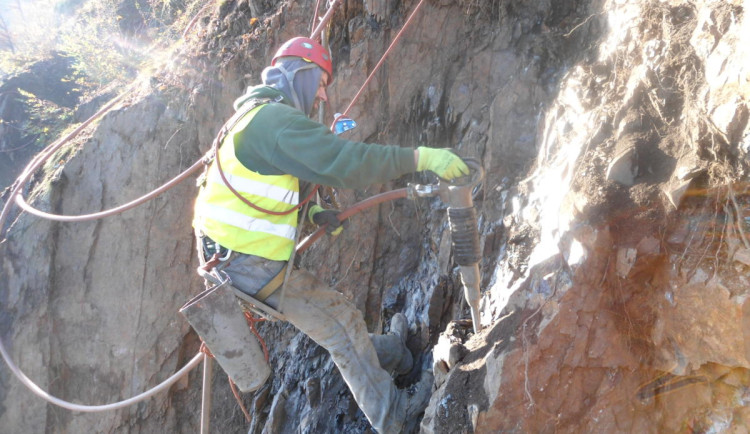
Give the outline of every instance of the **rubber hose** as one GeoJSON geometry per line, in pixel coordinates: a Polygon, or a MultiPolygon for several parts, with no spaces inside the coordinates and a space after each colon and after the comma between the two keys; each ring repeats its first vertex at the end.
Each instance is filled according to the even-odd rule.
{"type": "MultiPolygon", "coordinates": [[[[357,203],[351,207],[344,210],[337,215],[338,219],[343,222],[346,219],[364,210],[388,201],[407,197],[407,188],[402,188],[376,195],[357,203]]],[[[296,253],[300,253],[304,251],[308,248],[325,233],[327,224],[320,227],[314,232],[297,245],[296,253]]]]}

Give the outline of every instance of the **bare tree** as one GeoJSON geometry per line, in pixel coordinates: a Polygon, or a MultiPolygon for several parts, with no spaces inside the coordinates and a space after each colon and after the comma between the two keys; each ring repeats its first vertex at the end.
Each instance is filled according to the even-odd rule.
{"type": "Polygon", "coordinates": [[[12,36],[2,16],[0,16],[0,49],[7,50],[11,51],[11,52],[15,53],[15,48],[13,43],[12,36]]]}

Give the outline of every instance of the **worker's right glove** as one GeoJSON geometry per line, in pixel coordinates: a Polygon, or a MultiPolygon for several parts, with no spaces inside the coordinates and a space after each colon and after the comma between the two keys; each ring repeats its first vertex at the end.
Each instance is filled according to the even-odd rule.
{"type": "Polygon", "coordinates": [[[418,154],[417,171],[429,170],[446,180],[451,180],[455,178],[469,174],[470,170],[464,161],[450,150],[424,147],[418,147],[418,154]]]}
{"type": "Polygon", "coordinates": [[[337,218],[340,211],[336,210],[328,210],[316,204],[309,208],[308,214],[309,220],[313,223],[319,226],[327,225],[326,230],[327,234],[335,236],[340,234],[347,225],[348,227],[348,220],[341,221],[337,218]]]}

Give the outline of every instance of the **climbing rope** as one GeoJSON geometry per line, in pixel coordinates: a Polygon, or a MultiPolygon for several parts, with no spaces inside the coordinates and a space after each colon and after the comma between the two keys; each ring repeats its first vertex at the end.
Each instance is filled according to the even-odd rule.
{"type": "Polygon", "coordinates": [[[311,26],[311,33],[314,33],[315,28],[318,17],[319,8],[321,0],[317,0],[315,5],[313,18],[311,26]]]}
{"type": "Polygon", "coordinates": [[[252,332],[259,341],[262,347],[264,353],[265,361],[269,363],[269,352],[265,342],[259,333],[254,324],[266,321],[265,318],[254,317],[250,312],[245,311],[244,316],[252,332]]]}
{"type": "Polygon", "coordinates": [[[336,120],[342,117],[346,117],[348,113],[368,85],[387,57],[391,52],[395,45],[400,39],[406,30],[410,25],[413,19],[425,1],[421,0],[420,1],[410,15],[404,25],[398,33],[369,75],[363,84],[355,95],[350,103],[340,116],[335,118],[331,128],[333,130],[336,120]]]}
{"type": "MultiPolygon", "coordinates": [[[[33,207],[25,201],[19,189],[14,189],[10,196],[23,210],[39,217],[51,220],[69,222],[78,222],[108,217],[124,212],[148,201],[177,185],[185,179],[199,170],[206,161],[202,158],[180,174],[152,192],[125,204],[111,209],[95,213],[75,216],[66,216],[47,213],[33,207]]],[[[22,174],[23,179],[19,178],[19,184],[25,184],[30,176],[27,172],[33,173],[50,156],[92,122],[105,113],[117,102],[130,92],[134,86],[131,87],[109,103],[93,116],[58,142],[53,143],[33,160],[22,174]]],[[[416,14],[423,4],[425,0],[420,0],[403,26],[380,59],[343,113],[335,119],[345,117],[362,94],[378,70],[382,65],[413,20],[416,14]]],[[[313,32],[311,38],[318,36],[324,27],[332,17],[335,8],[340,0],[334,0],[319,24],[313,32]]],[[[3,224],[6,216],[4,212],[0,217],[0,229],[4,227],[3,224]]]]}
{"type": "MultiPolygon", "coordinates": [[[[265,342],[255,326],[256,323],[267,321],[265,318],[256,317],[246,310],[244,316],[253,334],[260,343],[263,350],[266,363],[269,363],[269,352],[265,342]]],[[[228,376],[230,387],[233,394],[248,423],[252,421],[250,414],[244,404],[234,381],[228,376]]]]}
{"type": "MultiPolygon", "coordinates": [[[[50,214],[31,207],[22,196],[22,190],[35,171],[58,150],[76,136],[95,120],[107,113],[119,102],[135,88],[135,83],[103,107],[95,114],[61,139],[51,144],[33,158],[13,185],[9,197],[14,200],[8,200],[0,213],[0,239],[5,231],[5,224],[14,203],[25,211],[42,218],[58,221],[77,222],[102,218],[121,213],[141,204],[155,197],[173,187],[198,170],[207,162],[202,158],[176,177],[155,190],[139,198],[120,206],[107,210],[85,215],[71,216],[50,214]]],[[[0,339],[0,353],[11,371],[28,389],[51,404],[74,411],[87,412],[108,411],[123,408],[144,400],[168,388],[201,363],[210,352],[204,347],[182,368],[162,383],[147,391],[131,398],[111,404],[101,405],[81,405],[62,400],[43,390],[27,377],[13,361],[0,339]]],[[[353,206],[339,214],[339,219],[343,220],[365,209],[389,200],[406,197],[406,188],[374,196],[353,206]]],[[[342,115],[345,116],[362,93],[404,32],[424,2],[421,0],[414,10],[342,115]]],[[[327,11],[313,31],[311,38],[316,39],[331,18],[340,0],[334,0],[327,11]]],[[[324,225],[298,245],[297,252],[303,252],[326,231],[324,225]]],[[[266,359],[268,361],[268,350],[264,342],[260,338],[266,359]]],[[[255,321],[251,321],[250,326],[256,336],[260,336],[255,327],[255,321]]],[[[243,412],[249,417],[243,405],[243,412]]]]}
{"type": "Polygon", "coordinates": [[[58,406],[72,411],[87,412],[98,412],[115,410],[133,405],[167,389],[202,362],[204,357],[204,353],[198,353],[181,369],[159,385],[145,392],[131,398],[121,401],[104,405],[84,405],[68,402],[53,396],[39,387],[22,372],[18,368],[11,360],[4,347],[0,343],[0,352],[13,373],[28,388],[34,393],[48,402],[58,406]]]}
{"type": "Polygon", "coordinates": [[[325,27],[332,17],[334,12],[340,1],[341,0],[334,0],[330,5],[327,11],[321,19],[320,23],[315,28],[312,33],[310,37],[312,39],[317,39],[322,31],[323,28],[325,27]]]}
{"type": "Polygon", "coordinates": [[[213,2],[209,2],[209,3],[203,6],[196,14],[191,20],[186,27],[182,34],[182,39],[187,39],[187,36],[192,28],[206,10],[213,5],[213,2]]]}
{"type": "Polygon", "coordinates": [[[238,404],[246,419],[247,423],[251,423],[252,419],[249,413],[241,399],[241,397],[234,381],[229,377],[229,382],[230,388],[238,404]]]}
{"type": "Polygon", "coordinates": [[[36,142],[36,139],[31,139],[31,140],[26,143],[26,144],[12,148],[0,149],[0,153],[9,153],[17,151],[24,149],[28,147],[36,142]]]}

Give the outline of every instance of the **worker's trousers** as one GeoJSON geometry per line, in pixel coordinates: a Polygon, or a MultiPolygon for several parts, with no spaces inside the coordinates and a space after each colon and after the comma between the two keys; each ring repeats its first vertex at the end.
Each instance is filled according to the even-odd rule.
{"type": "MultiPolygon", "coordinates": [[[[399,363],[403,346],[398,335],[369,335],[361,312],[339,292],[332,289],[314,275],[304,270],[296,270],[291,273],[285,289],[282,310],[288,321],[328,351],[359,406],[377,433],[399,433],[405,418],[405,407],[399,404],[399,393],[389,372],[399,363]]],[[[225,269],[238,289],[245,290],[243,286],[262,286],[264,278],[258,283],[258,264],[251,264],[259,258],[241,255],[225,269]],[[252,272],[254,279],[246,272],[252,272]]],[[[267,269],[268,280],[282,264],[268,261],[261,267],[267,269]]],[[[265,301],[271,306],[277,309],[282,290],[278,290],[265,301]]],[[[258,288],[252,288],[253,293],[258,288]]]]}

